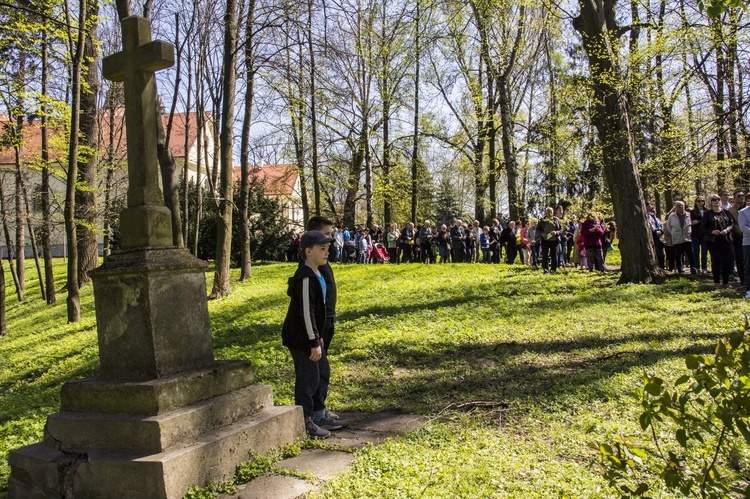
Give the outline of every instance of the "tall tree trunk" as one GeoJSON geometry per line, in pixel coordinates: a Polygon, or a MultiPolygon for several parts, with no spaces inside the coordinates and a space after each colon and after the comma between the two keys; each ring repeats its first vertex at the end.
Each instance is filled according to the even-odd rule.
{"type": "Polygon", "coordinates": [[[6,244],[7,256],[8,261],[17,296],[19,302],[23,301],[23,290],[19,284],[19,280],[14,263],[14,249],[7,218],[7,212],[5,206],[5,195],[3,187],[3,179],[0,179],[0,217],[2,220],[3,230],[6,244]]]}
{"type": "Polygon", "coordinates": [[[308,0],[308,21],[307,30],[310,70],[309,78],[310,88],[310,109],[311,131],[311,168],[313,180],[314,204],[314,211],[316,215],[321,215],[321,192],[318,151],[317,122],[316,76],[315,56],[313,42],[312,16],[314,4],[314,0],[308,0]]]}
{"type": "Polygon", "coordinates": [[[343,209],[343,218],[344,226],[353,229],[356,221],[356,202],[360,184],[360,178],[364,161],[364,144],[366,144],[366,127],[363,122],[360,132],[359,140],[350,142],[350,146],[352,153],[352,158],[348,174],[346,194],[343,209]]]}
{"type": "Polygon", "coordinates": [[[91,282],[87,272],[98,266],[98,245],[95,229],[97,222],[96,196],[99,141],[97,110],[97,101],[100,85],[99,67],[97,53],[98,38],[96,20],[99,8],[98,0],[88,0],[86,17],[87,25],[83,50],[82,75],[83,82],[80,86],[80,139],[85,145],[85,152],[79,155],[77,167],[77,183],[75,193],[75,208],[77,252],[78,259],[77,270],[78,285],[83,286],[91,282]]]}
{"type": "Polygon", "coordinates": [[[509,216],[511,220],[516,220],[525,216],[525,211],[520,202],[518,182],[518,170],[514,138],[513,123],[507,77],[503,76],[498,79],[499,105],[501,122],[502,136],[503,157],[507,179],[508,187],[509,216]]]}
{"type": "MultiPolygon", "coordinates": [[[[183,238],[186,248],[188,244],[189,230],[189,196],[190,132],[190,115],[191,107],[193,75],[192,74],[192,56],[191,45],[188,43],[187,68],[188,72],[187,79],[186,106],[183,152],[182,188],[183,198],[182,202],[183,238]]],[[[195,184],[199,187],[200,180],[198,177],[195,184]]],[[[201,150],[198,150],[198,156],[201,150]]]]}
{"type": "Polygon", "coordinates": [[[7,329],[6,322],[6,283],[4,269],[2,262],[2,258],[0,258],[0,338],[4,337],[6,333],[7,329]]]}
{"type": "Polygon", "coordinates": [[[627,97],[624,90],[615,86],[622,79],[617,63],[618,56],[611,37],[616,36],[618,29],[615,18],[616,0],[580,0],[581,14],[574,19],[573,26],[582,36],[584,48],[589,62],[590,80],[594,93],[594,101],[592,107],[592,120],[598,131],[604,159],[604,173],[613,201],[614,212],[617,220],[622,260],[620,283],[635,282],[648,282],[661,276],[647,219],[645,204],[639,179],[630,124],[627,97]]]}
{"type": "MultiPolygon", "coordinates": [[[[177,247],[184,248],[184,241],[182,237],[182,220],[180,212],[180,203],[178,186],[179,176],[174,156],[169,146],[169,130],[165,131],[161,115],[161,98],[157,96],[157,104],[155,109],[156,117],[157,145],[157,155],[160,167],[161,176],[164,195],[164,204],[171,211],[172,229],[172,244],[177,247]]],[[[173,104],[170,114],[170,125],[175,111],[174,104],[177,99],[177,92],[178,88],[176,82],[173,104]]]]}
{"type": "MultiPolygon", "coordinates": [[[[419,169],[418,170],[419,148],[419,116],[420,90],[421,34],[420,30],[421,18],[421,1],[416,2],[415,29],[415,66],[414,83],[415,87],[414,100],[413,130],[411,160],[411,208],[412,220],[417,222],[416,217],[418,206],[418,194],[417,190],[419,169]]],[[[391,216],[390,209],[386,221],[386,228],[389,225],[391,216]]]]}
{"type": "Polygon", "coordinates": [[[726,158],[725,123],[725,116],[724,103],[725,99],[724,86],[726,79],[726,60],[724,52],[722,21],[718,18],[711,19],[711,28],[716,56],[716,85],[715,96],[713,100],[713,107],[716,120],[716,158],[719,170],[717,181],[718,190],[724,190],[726,185],[726,166],[724,162],[726,158]]]}
{"type": "Polygon", "coordinates": [[[249,217],[250,151],[250,132],[252,124],[253,113],[255,76],[257,69],[255,65],[255,36],[254,28],[255,8],[256,4],[255,0],[249,0],[245,31],[246,35],[245,48],[245,68],[246,84],[244,113],[241,136],[240,161],[241,170],[240,195],[238,206],[241,221],[240,226],[242,246],[240,268],[240,282],[251,277],[252,270],[251,263],[249,217]]]}
{"type": "Polygon", "coordinates": [[[41,157],[42,161],[41,198],[42,221],[41,232],[42,244],[44,259],[46,299],[47,304],[56,304],[56,296],[51,247],[51,218],[50,195],[49,146],[47,122],[47,107],[48,57],[48,45],[46,26],[42,34],[42,57],[41,90],[42,97],[41,112],[41,157]]]}
{"type": "Polygon", "coordinates": [[[47,301],[46,294],[46,290],[44,278],[41,265],[36,237],[32,221],[26,186],[22,183],[21,187],[26,216],[26,222],[29,233],[30,241],[30,247],[31,247],[39,282],[40,290],[42,299],[46,302],[47,301]]]}
{"type": "MultiPolygon", "coordinates": [[[[186,245],[183,238],[183,224],[180,209],[181,205],[179,195],[179,173],[174,156],[169,145],[176,107],[179,95],[184,45],[180,45],[180,32],[179,13],[175,13],[175,33],[176,61],[175,78],[172,99],[172,103],[169,114],[167,127],[165,132],[161,117],[163,110],[162,98],[157,98],[156,110],[157,138],[157,155],[160,166],[165,207],[170,208],[172,224],[172,242],[174,246],[182,248],[186,245]]],[[[188,136],[188,109],[185,113],[185,136],[188,136]]]]}
{"type": "Polygon", "coordinates": [[[23,116],[19,114],[16,118],[16,128],[18,139],[15,145],[15,216],[16,241],[15,245],[16,249],[16,266],[19,286],[25,290],[25,220],[26,216],[22,198],[22,191],[23,179],[21,149],[21,136],[23,128],[23,116]]]}
{"type": "MultiPolygon", "coordinates": [[[[204,75],[204,57],[202,53],[199,57],[196,79],[196,143],[197,148],[196,171],[196,204],[194,226],[194,234],[192,248],[192,253],[197,259],[198,255],[198,246],[200,231],[200,221],[202,214],[202,199],[203,187],[201,177],[201,172],[205,157],[202,150],[206,149],[207,155],[207,145],[204,147],[203,142],[205,130],[205,104],[203,84],[202,83],[204,75]]],[[[206,170],[208,164],[206,159],[206,170]]]]}
{"type": "Polygon", "coordinates": [[[228,295],[230,291],[229,274],[231,259],[232,224],[233,208],[233,135],[234,107],[236,80],[235,56],[236,40],[236,0],[227,0],[224,22],[224,49],[221,130],[220,138],[221,164],[221,172],[219,192],[220,198],[219,206],[216,248],[215,275],[211,297],[216,298],[228,295]]]}
{"type": "Polygon", "coordinates": [[[88,11],[87,0],[79,0],[79,10],[80,14],[77,43],[74,48],[71,41],[70,48],[72,55],[72,67],[71,90],[72,95],[67,166],[66,194],[65,198],[64,215],[67,245],[69,251],[67,271],[67,322],[80,322],[80,301],[78,271],[78,250],[75,214],[75,196],[77,180],[80,108],[81,92],[81,74],[84,55],[85,33],[87,24],[86,15],[88,11]]]}

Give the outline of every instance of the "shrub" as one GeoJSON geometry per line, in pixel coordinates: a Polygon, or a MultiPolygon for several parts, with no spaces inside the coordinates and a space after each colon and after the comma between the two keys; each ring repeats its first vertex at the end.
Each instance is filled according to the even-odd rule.
{"type": "Polygon", "coordinates": [[[745,330],[717,343],[711,355],[686,355],[685,362],[688,372],[672,383],[651,375],[644,376],[644,385],[635,392],[642,409],[638,422],[645,433],[642,444],[626,438],[620,438],[612,443],[593,443],[609,483],[627,497],[644,497],[649,491],[651,482],[661,481],[670,490],[689,497],[716,498],[738,494],[748,498],[750,494],[744,458],[750,445],[750,337],[746,318],[745,330]]]}

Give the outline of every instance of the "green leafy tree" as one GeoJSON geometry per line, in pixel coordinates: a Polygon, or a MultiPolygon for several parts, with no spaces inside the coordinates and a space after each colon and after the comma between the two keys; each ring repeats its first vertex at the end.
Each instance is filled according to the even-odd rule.
{"type": "MultiPolygon", "coordinates": [[[[284,217],[278,200],[265,195],[263,182],[254,177],[250,180],[248,201],[250,245],[250,251],[253,259],[264,261],[278,259],[286,250],[292,232],[288,227],[289,221],[284,217]]],[[[212,200],[206,200],[203,204],[203,211],[200,223],[198,251],[198,257],[207,260],[215,260],[218,217],[216,205],[212,200]]],[[[236,212],[233,217],[233,222],[231,248],[231,262],[235,267],[240,265],[242,255],[241,232],[238,228],[242,218],[236,212]]],[[[196,192],[191,183],[190,200],[190,206],[195,206],[196,192]]]]}
{"type": "Polygon", "coordinates": [[[449,179],[444,178],[441,183],[435,198],[434,205],[434,213],[433,217],[437,226],[444,224],[449,226],[453,224],[454,219],[462,217],[462,211],[457,199],[455,192],[455,188],[451,183],[449,179]]]}
{"type": "Polygon", "coordinates": [[[743,456],[747,456],[750,440],[750,338],[747,322],[745,329],[716,344],[712,355],[686,355],[685,361],[688,372],[672,383],[656,376],[645,375],[643,389],[637,390],[636,395],[643,410],[638,420],[645,433],[642,444],[626,438],[621,438],[611,443],[597,443],[593,445],[605,470],[605,478],[626,497],[647,497],[653,482],[661,480],[668,489],[689,497],[711,498],[749,496],[750,492],[747,476],[747,463],[743,463],[743,456]]]}

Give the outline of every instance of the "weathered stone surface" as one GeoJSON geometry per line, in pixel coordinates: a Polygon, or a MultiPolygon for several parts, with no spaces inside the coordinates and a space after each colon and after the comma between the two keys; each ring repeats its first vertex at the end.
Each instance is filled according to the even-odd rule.
{"type": "Polygon", "coordinates": [[[381,443],[394,435],[390,433],[373,431],[349,429],[343,429],[333,432],[326,442],[344,449],[358,449],[368,444],[376,444],[381,443]]]}
{"type": "Polygon", "coordinates": [[[183,497],[191,485],[204,485],[213,480],[222,480],[234,474],[237,465],[248,460],[250,452],[266,452],[275,447],[293,442],[304,436],[305,431],[301,408],[296,405],[270,408],[217,431],[202,436],[193,444],[149,456],[143,456],[90,453],[85,463],[79,465],[74,475],[73,492],[78,497],[97,497],[103,499],[175,499],[183,497]]]}
{"type": "Polygon", "coordinates": [[[62,497],[59,488],[63,487],[74,497],[95,497],[103,499],[175,499],[183,497],[189,487],[196,484],[204,485],[213,480],[221,480],[233,474],[237,465],[249,459],[250,453],[262,453],[302,438],[305,432],[301,408],[296,406],[269,407],[219,430],[202,435],[192,443],[174,446],[165,452],[149,455],[127,453],[93,452],[78,455],[66,454],[39,444],[12,451],[9,459],[13,468],[11,497],[62,497]],[[30,495],[28,491],[35,491],[36,495],[30,495]]]}
{"type": "Polygon", "coordinates": [[[69,459],[63,453],[39,443],[11,451],[8,456],[8,461],[11,468],[11,474],[8,484],[8,493],[10,498],[28,498],[32,499],[41,498],[61,497],[63,495],[60,490],[62,484],[58,483],[58,466],[63,465],[69,459]]]}
{"type": "Polygon", "coordinates": [[[158,453],[182,442],[188,442],[201,435],[233,423],[273,405],[273,392],[269,385],[253,385],[212,399],[156,416],[146,417],[124,414],[79,413],[63,412],[50,415],[45,429],[47,437],[56,443],[56,447],[65,452],[82,454],[97,451],[158,453]]]}
{"type": "Polygon", "coordinates": [[[121,249],[167,246],[171,246],[173,241],[171,211],[164,206],[150,205],[142,205],[123,209],[120,215],[120,228],[123,235],[121,241],[121,249]]]}
{"type": "Polygon", "coordinates": [[[222,496],[222,499],[230,497],[240,499],[297,499],[314,490],[316,488],[311,484],[303,480],[286,476],[273,475],[271,476],[262,476],[252,481],[250,486],[240,488],[236,494],[222,496]]]}
{"type": "Polygon", "coordinates": [[[151,379],[210,366],[214,363],[206,298],[205,275],[205,263],[193,258],[185,249],[170,248],[136,250],[115,254],[108,258],[103,265],[90,273],[94,286],[101,378],[127,381],[151,379]]]}
{"type": "Polygon", "coordinates": [[[381,412],[359,421],[353,424],[352,427],[359,430],[364,430],[376,432],[385,432],[395,434],[404,434],[417,429],[424,425],[427,421],[427,417],[410,414],[402,414],[386,412],[381,412]]]}
{"type": "Polygon", "coordinates": [[[253,372],[249,361],[239,360],[237,361],[216,361],[210,368],[194,370],[176,375],[138,382],[120,382],[95,378],[72,380],[65,383],[61,391],[61,412],[118,413],[127,414],[156,415],[228,393],[246,387],[253,382],[253,372]]]}
{"type": "Polygon", "coordinates": [[[297,457],[283,460],[278,463],[276,467],[289,469],[304,473],[308,473],[320,479],[326,479],[347,469],[354,461],[354,455],[348,452],[334,451],[330,451],[319,449],[305,450],[297,457]]]}

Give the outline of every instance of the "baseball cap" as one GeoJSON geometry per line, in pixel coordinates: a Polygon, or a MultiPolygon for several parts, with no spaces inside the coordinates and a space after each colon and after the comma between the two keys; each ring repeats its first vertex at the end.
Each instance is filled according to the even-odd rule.
{"type": "Polygon", "coordinates": [[[328,237],[320,231],[316,230],[310,230],[302,234],[300,241],[300,250],[303,251],[307,248],[316,245],[328,244],[334,241],[334,238],[328,237]]]}

